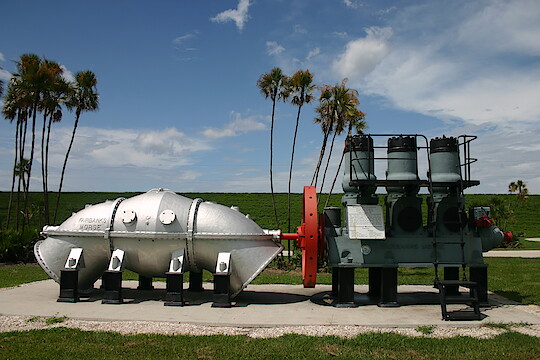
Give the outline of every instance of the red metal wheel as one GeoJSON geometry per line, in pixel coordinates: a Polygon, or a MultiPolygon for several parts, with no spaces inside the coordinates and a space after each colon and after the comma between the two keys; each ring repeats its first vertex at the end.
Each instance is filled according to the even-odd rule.
{"type": "Polygon", "coordinates": [[[298,244],[302,249],[302,274],[304,287],[308,288],[315,287],[317,272],[317,264],[319,253],[319,215],[317,209],[317,199],[316,188],[313,186],[304,186],[303,203],[303,219],[301,229],[299,227],[299,233],[298,244]]]}
{"type": "Polygon", "coordinates": [[[302,249],[302,275],[304,287],[309,288],[315,287],[317,274],[318,262],[318,258],[322,257],[323,244],[322,229],[319,223],[319,219],[316,189],[314,186],[304,186],[302,225],[297,228],[297,233],[281,233],[281,240],[296,240],[296,244],[302,249]]]}

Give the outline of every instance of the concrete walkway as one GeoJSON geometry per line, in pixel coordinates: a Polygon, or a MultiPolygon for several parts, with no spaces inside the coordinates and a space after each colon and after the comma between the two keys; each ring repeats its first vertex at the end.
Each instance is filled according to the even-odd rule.
{"type": "MultiPolygon", "coordinates": [[[[346,325],[380,327],[401,327],[414,328],[418,326],[431,326],[472,327],[492,322],[540,324],[540,307],[531,305],[523,305],[494,294],[489,295],[490,307],[481,309],[485,317],[482,321],[442,321],[437,290],[430,286],[403,285],[399,287],[398,301],[404,306],[393,308],[381,308],[376,305],[362,305],[355,308],[337,308],[328,305],[325,296],[332,288],[328,285],[319,285],[315,288],[307,289],[297,285],[249,285],[237,298],[233,308],[212,308],[212,284],[203,284],[206,290],[202,293],[185,293],[189,305],[182,307],[168,307],[163,304],[165,282],[154,282],[155,291],[136,291],[137,282],[129,281],[123,282],[125,303],[118,305],[109,305],[100,303],[104,293],[98,292],[91,297],[77,303],[58,303],[59,285],[52,280],[46,280],[12,288],[0,289],[0,315],[50,316],[66,316],[71,319],[113,321],[157,321],[199,325],[249,327],[271,327],[325,325],[346,325]]],[[[356,298],[366,297],[367,285],[355,285],[356,298]]]]}
{"type": "Polygon", "coordinates": [[[482,255],[485,257],[509,257],[532,258],[540,258],[540,250],[493,250],[486,252],[482,255]]]}

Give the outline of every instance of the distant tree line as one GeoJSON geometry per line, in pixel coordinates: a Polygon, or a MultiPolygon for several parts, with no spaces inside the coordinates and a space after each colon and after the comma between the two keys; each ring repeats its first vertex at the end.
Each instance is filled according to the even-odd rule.
{"type": "MultiPolygon", "coordinates": [[[[322,191],[334,146],[336,136],[344,134],[351,135],[353,131],[361,133],[366,126],[365,115],[358,107],[361,103],[358,99],[358,91],[346,87],[347,79],[343,79],[341,83],[334,85],[313,85],[313,74],[308,70],[299,70],[291,76],[284,75],[280,68],[276,67],[259,77],[257,85],[263,95],[272,101],[272,109],[270,135],[270,164],[269,169],[270,183],[276,228],[280,228],[274,196],[273,175],[273,138],[276,101],[289,101],[298,108],[292,145],[288,184],[288,230],[291,231],[290,199],[295,149],[301,111],[303,105],[310,103],[314,100],[314,93],[317,89],[320,93],[318,100],[319,104],[316,108],[317,117],[313,121],[320,125],[323,134],[323,138],[318,160],[314,170],[311,185],[316,187],[322,191]],[[323,164],[328,142],[331,137],[330,147],[322,176],[320,171],[323,164]]],[[[343,159],[343,155],[333,181],[332,189],[337,178],[343,159]]]]}
{"type": "MultiPolygon", "coordinates": [[[[43,196],[43,208],[36,211],[43,215],[43,221],[50,224],[51,208],[49,201],[49,147],[53,125],[63,120],[65,109],[75,112],[75,118],[71,139],[66,151],[60,177],[60,181],[54,209],[53,222],[55,222],[67,164],[81,114],[87,111],[94,111],[98,109],[97,79],[92,71],[82,71],[75,73],[73,82],[65,79],[63,69],[57,62],[31,54],[24,54],[16,61],[17,73],[13,73],[7,84],[2,112],[5,119],[15,124],[14,141],[14,154],[11,187],[5,228],[25,229],[36,209],[29,201],[29,191],[37,149],[40,155],[43,196]],[[41,129],[41,139],[36,140],[39,125],[41,129]]],[[[0,96],[3,96],[4,84],[0,81],[0,96]]]]}

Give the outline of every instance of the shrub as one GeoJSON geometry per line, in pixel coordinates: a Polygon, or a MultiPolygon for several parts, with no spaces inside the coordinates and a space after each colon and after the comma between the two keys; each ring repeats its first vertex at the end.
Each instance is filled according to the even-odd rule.
{"type": "Polygon", "coordinates": [[[33,249],[34,245],[39,239],[39,231],[34,228],[27,228],[24,230],[20,230],[8,229],[0,230],[0,262],[5,263],[25,263],[34,261],[33,249]]]}

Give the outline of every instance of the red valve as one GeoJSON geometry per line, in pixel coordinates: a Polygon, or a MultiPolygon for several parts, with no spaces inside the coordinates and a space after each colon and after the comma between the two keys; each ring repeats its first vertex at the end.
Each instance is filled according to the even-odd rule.
{"type": "Polygon", "coordinates": [[[475,223],[476,227],[483,228],[489,228],[494,225],[492,219],[485,215],[484,215],[479,218],[475,220],[475,223]]]}
{"type": "Polygon", "coordinates": [[[317,209],[317,199],[316,188],[313,186],[305,186],[303,197],[303,208],[302,225],[297,228],[297,233],[286,233],[281,235],[282,239],[296,240],[296,244],[302,249],[302,275],[304,287],[309,288],[315,287],[316,282],[318,257],[321,255],[323,247],[319,245],[322,240],[322,228],[319,224],[319,215],[317,209]]]}

